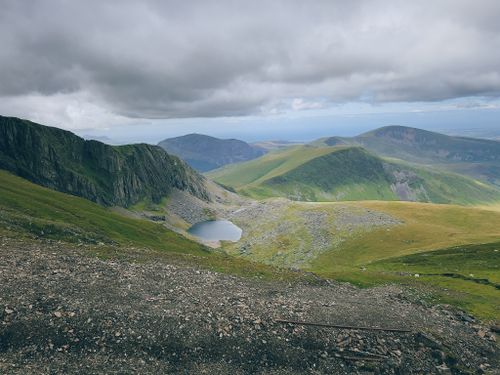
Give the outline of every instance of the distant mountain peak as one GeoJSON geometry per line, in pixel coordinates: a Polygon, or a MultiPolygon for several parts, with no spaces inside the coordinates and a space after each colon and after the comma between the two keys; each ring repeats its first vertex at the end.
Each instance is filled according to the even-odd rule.
{"type": "Polygon", "coordinates": [[[206,135],[193,133],[178,137],[163,140],[158,145],[170,153],[179,157],[184,160],[194,168],[202,172],[204,172],[221,167],[228,164],[251,160],[263,155],[266,151],[262,148],[236,139],[221,139],[206,135]]]}

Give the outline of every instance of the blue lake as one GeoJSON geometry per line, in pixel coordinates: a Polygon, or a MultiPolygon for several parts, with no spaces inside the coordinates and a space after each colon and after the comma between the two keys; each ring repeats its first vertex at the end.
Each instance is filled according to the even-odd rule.
{"type": "Polygon", "coordinates": [[[226,220],[214,220],[212,221],[206,221],[194,224],[187,232],[191,234],[204,240],[211,241],[224,240],[236,242],[241,238],[242,233],[242,229],[237,226],[231,222],[226,220]]]}

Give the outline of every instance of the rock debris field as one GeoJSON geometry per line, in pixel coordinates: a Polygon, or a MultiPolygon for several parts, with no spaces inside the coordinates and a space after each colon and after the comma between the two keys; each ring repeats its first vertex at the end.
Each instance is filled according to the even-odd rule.
{"type": "Polygon", "coordinates": [[[426,305],[416,293],[393,286],[359,290],[351,285],[321,280],[289,283],[231,276],[180,263],[150,262],[135,263],[124,260],[103,260],[90,256],[87,248],[52,242],[29,242],[2,237],[0,246],[0,374],[130,374],[435,374],[498,373],[499,355],[494,329],[482,326],[467,314],[442,307],[426,305]],[[391,328],[411,331],[399,332],[323,327],[277,322],[278,319],[370,328],[391,328]]]}

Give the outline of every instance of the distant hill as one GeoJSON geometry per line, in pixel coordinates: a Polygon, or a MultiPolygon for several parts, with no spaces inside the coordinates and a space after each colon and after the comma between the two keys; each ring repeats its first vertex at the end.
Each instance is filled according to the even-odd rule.
{"type": "Polygon", "coordinates": [[[402,160],[438,166],[453,172],[465,174],[491,183],[500,186],[500,141],[452,136],[414,128],[401,126],[386,126],[351,138],[333,137],[326,138],[313,142],[314,145],[335,146],[340,144],[361,146],[379,155],[397,158],[402,160]]]}
{"type": "Polygon", "coordinates": [[[220,139],[206,135],[196,134],[190,134],[184,136],[166,139],[157,144],[168,152],[181,158],[198,171],[204,172],[221,167],[227,164],[236,163],[254,159],[266,153],[266,149],[251,145],[243,141],[234,139],[220,139]]]}
{"type": "Polygon", "coordinates": [[[143,144],[120,146],[110,146],[97,141],[86,141],[70,132],[11,117],[0,116],[0,169],[6,170],[35,183],[56,190],[85,198],[103,205],[129,206],[143,199],[158,201],[174,188],[187,191],[202,199],[209,199],[204,183],[204,178],[176,157],[168,154],[160,147],[143,144]]]}
{"type": "Polygon", "coordinates": [[[330,147],[298,146],[270,153],[258,159],[213,171],[207,175],[218,182],[239,192],[258,198],[281,196],[296,200],[315,201],[378,200],[396,200],[466,204],[479,202],[500,200],[500,190],[475,180],[457,174],[438,171],[407,163],[383,159],[359,147],[346,146],[330,147]]]}
{"type": "Polygon", "coordinates": [[[500,142],[492,140],[469,138],[463,137],[449,136],[429,131],[414,128],[399,126],[387,126],[359,135],[354,139],[364,147],[384,155],[399,157],[403,159],[411,159],[414,161],[441,161],[454,163],[457,162],[489,162],[500,161],[500,142]]]}
{"type": "Polygon", "coordinates": [[[303,144],[303,142],[296,142],[281,140],[273,140],[269,141],[264,141],[256,142],[252,143],[252,145],[263,149],[267,151],[272,151],[288,147],[295,145],[303,144]]]}

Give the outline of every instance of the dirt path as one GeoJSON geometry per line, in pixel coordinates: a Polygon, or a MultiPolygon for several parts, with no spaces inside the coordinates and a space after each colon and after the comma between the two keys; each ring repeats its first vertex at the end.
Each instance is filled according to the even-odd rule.
{"type": "Polygon", "coordinates": [[[327,282],[290,284],[233,277],[187,266],[158,263],[135,264],[123,261],[103,261],[86,255],[85,248],[76,249],[63,244],[29,243],[3,238],[0,244],[0,374],[140,373],[145,374],[350,374],[473,373],[498,367],[499,350],[490,333],[467,316],[413,302],[420,299],[397,287],[389,287],[361,290],[346,284],[327,282]],[[359,331],[283,324],[274,322],[276,318],[347,325],[412,329],[412,333],[359,331]]]}

